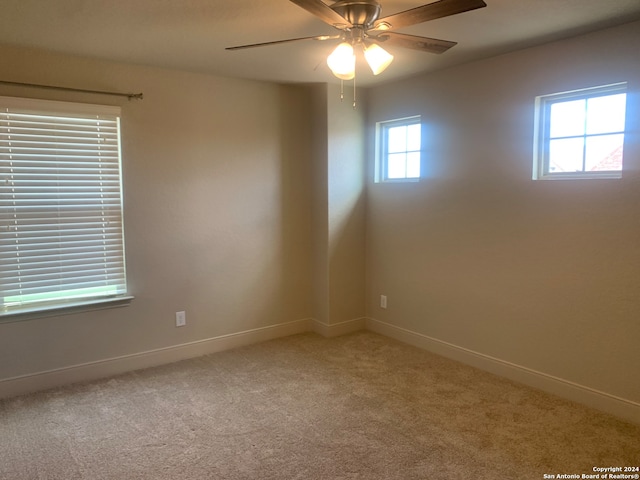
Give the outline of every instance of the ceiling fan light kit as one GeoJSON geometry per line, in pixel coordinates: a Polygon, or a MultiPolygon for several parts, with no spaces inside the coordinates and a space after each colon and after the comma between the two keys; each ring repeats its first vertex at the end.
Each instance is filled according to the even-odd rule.
{"type": "Polygon", "coordinates": [[[326,35],[297,38],[226,48],[232,50],[265,46],[311,39],[323,41],[335,39],[341,39],[340,43],[327,58],[327,64],[334,75],[342,81],[355,79],[356,57],[354,47],[363,49],[365,59],[375,76],[382,73],[393,60],[393,56],[378,44],[384,42],[385,46],[407,48],[435,54],[440,54],[457,44],[455,42],[399,33],[395,29],[413,25],[481,8],[486,7],[484,0],[440,0],[381,18],[382,7],[377,0],[337,0],[330,6],[321,0],[289,0],[341,32],[339,35],[326,35]]]}
{"type": "Polygon", "coordinates": [[[377,44],[371,44],[365,48],[364,54],[366,60],[374,75],[377,75],[381,73],[390,65],[394,58],[393,56],[377,44]]]}
{"type": "Polygon", "coordinates": [[[327,58],[327,63],[334,76],[342,80],[352,80],[355,76],[355,72],[356,58],[353,46],[347,42],[341,42],[327,58]]]}

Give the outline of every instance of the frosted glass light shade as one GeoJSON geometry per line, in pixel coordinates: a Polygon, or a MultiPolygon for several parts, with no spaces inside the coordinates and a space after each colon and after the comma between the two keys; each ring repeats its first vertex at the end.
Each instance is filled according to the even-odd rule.
{"type": "Polygon", "coordinates": [[[337,46],[335,50],[328,56],[327,63],[333,74],[338,78],[344,80],[349,80],[354,78],[355,74],[355,69],[356,57],[352,45],[346,42],[343,42],[337,46]]]}
{"type": "Polygon", "coordinates": [[[393,61],[394,57],[376,43],[366,47],[365,52],[364,51],[365,58],[375,76],[383,72],[390,64],[393,61]]]}

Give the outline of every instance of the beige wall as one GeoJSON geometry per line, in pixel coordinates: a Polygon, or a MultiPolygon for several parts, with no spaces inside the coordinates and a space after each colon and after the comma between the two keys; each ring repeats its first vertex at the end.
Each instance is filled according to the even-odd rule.
{"type": "Polygon", "coordinates": [[[329,323],[334,324],[364,317],[365,305],[365,251],[364,247],[365,239],[365,193],[364,114],[365,108],[364,93],[360,91],[359,98],[360,106],[353,109],[352,99],[346,95],[344,101],[340,100],[340,89],[336,84],[328,88],[328,133],[329,145],[328,168],[328,200],[329,236],[328,249],[329,271],[329,323]]]}
{"type": "Polygon", "coordinates": [[[131,101],[109,97],[0,86],[0,95],[20,96],[121,105],[127,263],[130,286],[135,300],[127,307],[0,324],[0,380],[182,344],[312,317],[311,232],[311,204],[310,93],[306,87],[285,86],[95,61],[6,47],[0,48],[0,80],[71,86],[88,89],[144,92],[144,101],[131,101]],[[178,310],[186,310],[188,326],[176,329],[174,315],[178,310]]]}
{"type": "Polygon", "coordinates": [[[312,208],[311,218],[313,243],[312,247],[313,311],[313,318],[324,324],[329,324],[329,232],[328,170],[328,111],[327,104],[328,94],[326,85],[320,84],[312,86],[312,106],[310,110],[312,126],[312,184],[311,188],[312,208]]]}
{"type": "Polygon", "coordinates": [[[640,44],[640,22],[505,55],[370,90],[368,125],[370,138],[376,121],[420,114],[425,125],[424,154],[426,161],[425,179],[415,184],[373,184],[373,151],[369,152],[367,207],[367,315],[382,322],[462,348],[629,400],[640,402],[640,357],[638,353],[640,338],[640,66],[637,49],[640,44]],[[629,82],[629,125],[632,131],[626,138],[624,178],[619,180],[531,181],[535,96],[622,81],[629,82]],[[379,294],[388,295],[388,309],[379,308],[379,294]]]}
{"type": "MultiPolygon", "coordinates": [[[[365,165],[364,104],[354,110],[351,100],[340,101],[339,86],[322,84],[313,86],[312,131],[313,160],[312,217],[314,246],[313,259],[314,318],[324,325],[335,325],[364,318],[365,304],[365,252],[364,248],[365,232],[365,165]]],[[[321,333],[330,335],[329,330],[324,329],[321,333]]]]}

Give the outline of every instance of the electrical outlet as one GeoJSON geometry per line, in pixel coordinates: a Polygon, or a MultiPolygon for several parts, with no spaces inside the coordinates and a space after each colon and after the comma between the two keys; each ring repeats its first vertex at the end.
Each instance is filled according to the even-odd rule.
{"type": "Polygon", "coordinates": [[[176,327],[181,327],[186,325],[186,312],[184,311],[180,311],[175,314],[176,327]]]}
{"type": "Polygon", "coordinates": [[[385,295],[380,295],[380,307],[384,309],[388,308],[387,307],[387,296],[385,295]]]}

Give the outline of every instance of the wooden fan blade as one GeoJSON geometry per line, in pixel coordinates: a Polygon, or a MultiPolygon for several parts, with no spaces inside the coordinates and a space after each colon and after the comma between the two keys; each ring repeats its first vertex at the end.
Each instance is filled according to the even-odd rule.
{"type": "Polygon", "coordinates": [[[454,42],[419,36],[405,34],[394,32],[385,32],[377,36],[370,36],[368,39],[379,43],[406,48],[432,53],[439,54],[443,53],[458,43],[454,42]]]}
{"type": "Polygon", "coordinates": [[[320,0],[289,0],[293,3],[301,7],[330,25],[340,29],[349,28],[353,26],[353,25],[326,4],[320,0]]]}
{"type": "Polygon", "coordinates": [[[298,41],[307,40],[324,40],[337,39],[341,38],[341,35],[323,35],[319,36],[302,37],[267,42],[254,44],[243,45],[230,47],[226,47],[225,50],[236,50],[267,46],[298,41]]]}
{"type": "Polygon", "coordinates": [[[394,14],[376,21],[372,29],[382,30],[395,29],[461,13],[479,8],[486,7],[486,3],[482,0],[440,0],[435,2],[408,10],[394,14]]]}

